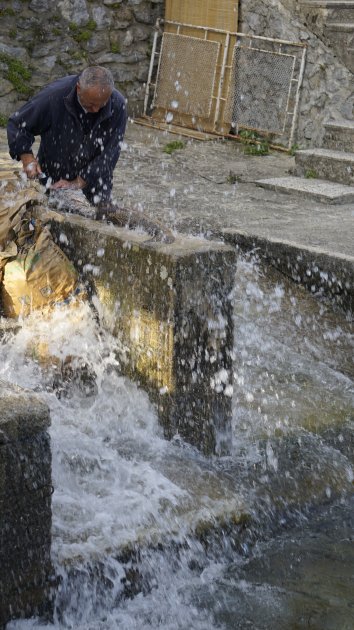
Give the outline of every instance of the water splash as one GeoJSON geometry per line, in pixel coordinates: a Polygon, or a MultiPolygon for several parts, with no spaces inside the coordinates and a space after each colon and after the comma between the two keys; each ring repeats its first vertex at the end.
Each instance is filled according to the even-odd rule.
{"type": "MultiPolygon", "coordinates": [[[[37,390],[50,406],[52,421],[51,434],[53,454],[53,560],[59,581],[54,617],[54,628],[126,629],[158,628],[170,630],[225,628],[280,628],[295,622],[302,602],[311,615],[308,596],[296,594],[296,612],[290,607],[293,584],[275,585],[265,568],[273,544],[283,546],[279,564],[284,567],[292,540],[298,540],[300,558],[305,526],[313,539],[319,524],[308,520],[315,501],[331,503],[339,496],[347,519],[353,518],[353,505],[345,498],[352,482],[353,437],[352,336],[351,323],[277,274],[264,276],[256,258],[239,260],[234,297],[235,308],[233,456],[210,461],[176,437],[170,444],[163,440],[155,410],[144,393],[120,374],[120,349],[116,339],[101,329],[87,304],[69,314],[58,310],[51,319],[27,318],[15,335],[7,334],[0,345],[0,377],[37,390]],[[251,562],[258,557],[264,560],[255,580],[251,562]],[[242,527],[229,525],[236,516],[245,516],[242,527]],[[285,531],[274,543],[259,542],[285,531]],[[295,524],[297,528],[288,540],[286,530],[295,524]]],[[[10,622],[9,629],[53,628],[37,620],[10,622]]],[[[323,550],[340,527],[329,514],[329,533],[319,544],[323,550]]],[[[327,593],[327,613],[331,608],[332,595],[327,593]]],[[[313,609],[319,615],[317,599],[313,609]]]]}

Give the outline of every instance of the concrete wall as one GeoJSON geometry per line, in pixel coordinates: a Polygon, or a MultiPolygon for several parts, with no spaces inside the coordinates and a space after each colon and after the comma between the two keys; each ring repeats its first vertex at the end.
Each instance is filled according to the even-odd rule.
{"type": "Polygon", "coordinates": [[[57,214],[52,225],[52,232],[58,238],[61,247],[91,285],[103,311],[103,323],[111,328],[126,350],[120,357],[122,370],[145,388],[156,405],[166,438],[171,438],[177,433],[207,454],[224,451],[229,444],[231,424],[233,325],[231,295],[235,276],[236,258],[235,249],[221,243],[194,238],[178,237],[173,244],[145,243],[147,236],[72,215],[62,218],[57,214]]]}
{"type": "Polygon", "coordinates": [[[47,430],[50,421],[48,408],[33,394],[18,387],[0,381],[0,628],[11,618],[29,617],[37,613],[44,614],[49,607],[49,583],[52,570],[50,560],[51,528],[51,456],[49,436],[47,430]]]}

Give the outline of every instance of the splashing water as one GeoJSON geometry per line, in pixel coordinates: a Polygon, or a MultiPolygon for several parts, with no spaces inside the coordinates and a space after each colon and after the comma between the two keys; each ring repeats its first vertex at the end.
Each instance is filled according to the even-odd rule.
{"type": "MultiPolygon", "coordinates": [[[[333,569],[333,560],[318,567],[320,550],[335,552],[334,541],[340,532],[347,562],[354,559],[349,550],[349,523],[353,521],[354,507],[347,494],[353,479],[351,464],[353,453],[352,329],[349,322],[279,276],[266,278],[253,259],[239,262],[235,291],[234,404],[232,456],[208,460],[177,439],[169,443],[163,439],[155,411],[146,394],[120,374],[118,341],[101,329],[87,304],[71,312],[56,311],[50,319],[28,318],[15,335],[6,334],[0,346],[0,378],[36,390],[50,407],[54,494],[52,559],[59,582],[54,612],[54,628],[123,629],[206,630],[213,628],[282,629],[289,626],[337,629],[333,615],[340,611],[343,629],[350,620],[349,567],[338,587],[323,579],[333,569]],[[305,508],[323,494],[324,500],[339,496],[338,508],[329,507],[320,520],[305,508]],[[325,583],[314,592],[310,565],[304,561],[303,547],[325,583]],[[226,523],[246,513],[245,523],[234,535],[226,523]],[[318,625],[307,625],[312,617],[318,625]]],[[[36,619],[10,622],[9,629],[53,628],[36,619]]]]}

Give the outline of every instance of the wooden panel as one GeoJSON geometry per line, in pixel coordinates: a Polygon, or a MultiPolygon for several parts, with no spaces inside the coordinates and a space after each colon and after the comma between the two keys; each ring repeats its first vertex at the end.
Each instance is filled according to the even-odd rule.
{"type": "Polygon", "coordinates": [[[210,28],[215,28],[233,32],[237,31],[238,21],[238,0],[166,0],[165,7],[165,19],[171,21],[201,26],[207,26],[210,28]]]}

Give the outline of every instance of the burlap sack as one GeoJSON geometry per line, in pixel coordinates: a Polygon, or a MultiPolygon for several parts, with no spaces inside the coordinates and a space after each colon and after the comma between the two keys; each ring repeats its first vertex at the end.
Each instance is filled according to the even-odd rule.
{"type": "Polygon", "coordinates": [[[62,251],[53,241],[49,229],[45,226],[33,245],[20,251],[16,258],[5,265],[1,290],[1,298],[4,315],[10,317],[26,316],[33,310],[51,308],[59,303],[68,302],[81,291],[78,287],[78,273],[62,251]]]}
{"type": "Polygon", "coordinates": [[[24,221],[25,216],[31,208],[33,208],[43,200],[43,195],[31,188],[20,189],[17,181],[13,181],[1,186],[0,193],[0,276],[6,263],[17,255],[18,251],[18,236],[24,221]]]}
{"type": "Polygon", "coordinates": [[[12,185],[8,184],[7,186],[2,188],[0,192],[0,252],[6,248],[8,242],[13,240],[20,227],[23,216],[30,206],[40,203],[43,199],[43,195],[34,190],[29,188],[21,189],[16,188],[12,185]]]}

